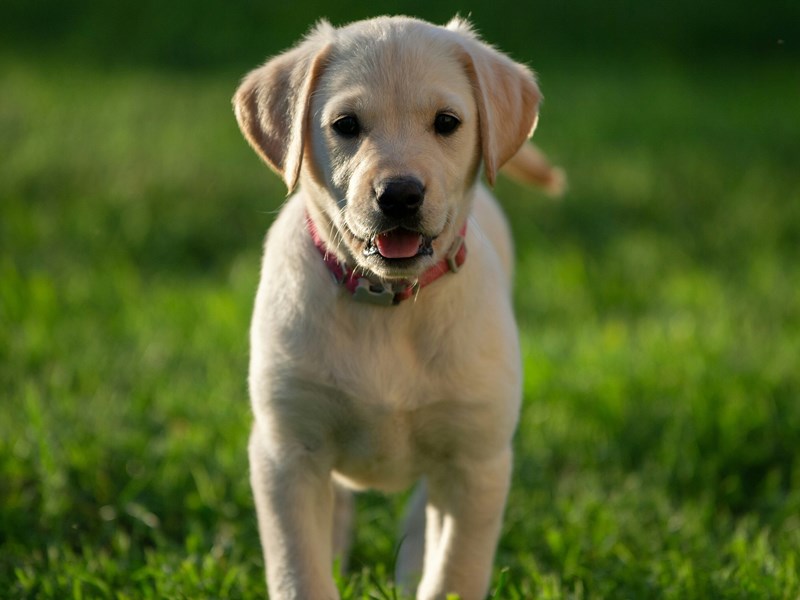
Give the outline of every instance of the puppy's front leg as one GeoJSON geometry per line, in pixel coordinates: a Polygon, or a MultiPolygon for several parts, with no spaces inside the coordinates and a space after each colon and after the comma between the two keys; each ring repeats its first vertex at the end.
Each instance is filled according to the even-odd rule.
{"type": "Polygon", "coordinates": [[[260,537],[267,569],[267,582],[271,600],[338,600],[339,596],[332,578],[332,550],[333,486],[329,471],[316,463],[312,454],[302,448],[292,452],[282,452],[279,459],[271,453],[267,442],[256,424],[251,434],[249,448],[251,480],[257,511],[260,537]]]}
{"type": "Polygon", "coordinates": [[[494,556],[510,481],[512,455],[509,449],[499,455],[483,462],[459,466],[442,477],[429,479],[429,502],[427,514],[426,546],[425,561],[422,580],[417,593],[417,600],[444,600],[448,594],[458,593],[462,600],[483,600],[488,590],[494,556]]]}

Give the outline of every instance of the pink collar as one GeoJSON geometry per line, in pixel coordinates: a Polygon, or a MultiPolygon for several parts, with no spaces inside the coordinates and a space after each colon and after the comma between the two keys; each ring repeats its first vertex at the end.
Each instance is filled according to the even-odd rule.
{"type": "Polygon", "coordinates": [[[311,237],[324,262],[338,284],[344,286],[352,295],[355,301],[385,306],[395,305],[415,295],[420,290],[450,272],[456,273],[466,260],[467,250],[465,242],[466,222],[451,246],[445,258],[423,273],[416,282],[375,283],[364,276],[360,276],[345,263],[338,260],[335,255],[329,252],[310,216],[306,214],[306,226],[311,237]]]}

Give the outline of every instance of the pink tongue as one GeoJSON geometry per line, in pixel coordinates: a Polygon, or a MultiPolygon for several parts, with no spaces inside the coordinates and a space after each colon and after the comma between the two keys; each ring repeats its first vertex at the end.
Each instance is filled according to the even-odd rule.
{"type": "Polygon", "coordinates": [[[417,255],[422,242],[421,234],[400,228],[384,233],[380,234],[376,237],[375,241],[378,251],[383,257],[391,259],[406,258],[410,258],[417,255]]]}

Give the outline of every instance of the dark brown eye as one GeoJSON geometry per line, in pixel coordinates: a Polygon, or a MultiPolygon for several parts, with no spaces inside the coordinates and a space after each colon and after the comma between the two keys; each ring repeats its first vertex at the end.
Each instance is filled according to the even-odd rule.
{"type": "Polygon", "coordinates": [[[332,127],[340,136],[347,138],[353,138],[359,135],[361,128],[359,123],[356,117],[351,115],[345,115],[333,122],[332,127]]]}
{"type": "Polygon", "coordinates": [[[434,122],[434,128],[437,133],[444,136],[449,135],[455,131],[461,124],[460,120],[452,114],[442,112],[437,115],[434,122]]]}

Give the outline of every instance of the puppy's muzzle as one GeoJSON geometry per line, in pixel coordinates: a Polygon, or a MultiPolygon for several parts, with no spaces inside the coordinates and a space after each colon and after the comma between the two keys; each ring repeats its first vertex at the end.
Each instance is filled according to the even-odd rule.
{"type": "Polygon", "coordinates": [[[414,177],[398,177],[383,180],[376,190],[378,207],[385,217],[394,220],[404,220],[416,216],[424,202],[425,189],[422,183],[414,177]]]}

